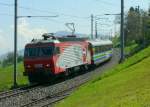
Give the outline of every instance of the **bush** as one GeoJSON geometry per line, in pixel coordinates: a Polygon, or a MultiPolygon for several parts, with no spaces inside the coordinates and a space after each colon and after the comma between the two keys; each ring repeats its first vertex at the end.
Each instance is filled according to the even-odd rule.
{"type": "MultiPolygon", "coordinates": [[[[7,57],[0,63],[2,63],[2,67],[5,67],[13,64],[14,62],[14,53],[13,52],[9,52],[8,54],[7,52],[7,57]]],[[[18,62],[22,62],[23,60],[23,56],[20,56],[16,55],[18,56],[17,59],[18,62]]]]}

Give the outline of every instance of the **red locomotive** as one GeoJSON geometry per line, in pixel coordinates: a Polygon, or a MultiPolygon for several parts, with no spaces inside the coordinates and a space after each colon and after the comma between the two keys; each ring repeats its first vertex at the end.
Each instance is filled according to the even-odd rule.
{"type": "Polygon", "coordinates": [[[94,64],[100,63],[108,59],[112,56],[112,50],[110,53],[110,51],[112,48],[112,43],[110,42],[106,43],[103,42],[101,43],[97,41],[89,41],[85,38],[77,38],[76,36],[56,37],[51,34],[47,33],[49,34],[43,34],[43,39],[33,39],[31,43],[30,43],[25,46],[24,61],[24,66],[25,70],[24,75],[28,76],[30,82],[36,82],[40,80],[38,79],[49,78],[59,75],[59,74],[63,74],[67,75],[71,72],[72,72],[75,67],[80,67],[82,68],[89,65],[94,64]],[[108,46],[107,51],[102,51],[106,54],[98,59],[95,58],[98,58],[98,53],[103,53],[99,51],[105,46],[105,47],[108,46]],[[108,52],[109,50],[109,54],[107,54],[108,52]]]}

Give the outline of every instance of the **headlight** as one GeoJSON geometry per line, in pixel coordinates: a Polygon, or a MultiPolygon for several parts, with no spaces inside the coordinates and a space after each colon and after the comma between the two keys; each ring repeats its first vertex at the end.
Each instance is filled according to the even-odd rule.
{"type": "Polygon", "coordinates": [[[50,64],[46,64],[45,66],[49,68],[50,66],[50,64]]]}
{"type": "Polygon", "coordinates": [[[29,68],[27,69],[31,68],[31,65],[26,65],[26,68],[29,68]]]}

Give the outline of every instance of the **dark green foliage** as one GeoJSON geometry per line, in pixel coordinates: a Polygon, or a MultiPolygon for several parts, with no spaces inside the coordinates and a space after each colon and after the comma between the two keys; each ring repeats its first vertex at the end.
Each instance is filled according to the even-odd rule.
{"type": "Polygon", "coordinates": [[[3,60],[2,65],[4,67],[5,67],[9,65],[13,64],[14,60],[13,58],[14,54],[11,52],[10,51],[7,55],[7,57],[3,60]]]}
{"type": "Polygon", "coordinates": [[[0,61],[0,68],[2,65],[2,61],[0,61]]]}
{"type": "Polygon", "coordinates": [[[132,44],[134,41],[137,44],[147,46],[149,44],[150,40],[150,17],[148,16],[148,12],[138,8],[139,7],[135,8],[131,7],[128,12],[126,16],[125,17],[125,27],[124,31],[125,37],[125,45],[128,46],[132,44]]]}
{"type": "Polygon", "coordinates": [[[112,38],[113,44],[114,49],[115,48],[119,48],[120,46],[120,39],[118,35],[116,35],[112,38]]]}
{"type": "Polygon", "coordinates": [[[18,62],[22,62],[23,60],[23,56],[19,55],[17,59],[18,62]]]}
{"type": "MultiPolygon", "coordinates": [[[[5,59],[0,63],[2,63],[2,67],[5,67],[13,64],[14,62],[14,53],[13,52],[9,52],[8,54],[7,52],[7,55],[5,59]]],[[[17,62],[19,62],[23,61],[23,56],[17,55],[18,57],[17,58],[17,62]]]]}

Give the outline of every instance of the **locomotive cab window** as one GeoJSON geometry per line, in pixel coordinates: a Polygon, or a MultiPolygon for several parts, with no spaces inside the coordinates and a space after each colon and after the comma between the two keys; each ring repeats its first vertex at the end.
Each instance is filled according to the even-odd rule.
{"type": "Polygon", "coordinates": [[[24,56],[27,57],[42,57],[51,56],[53,54],[53,50],[54,50],[52,46],[47,46],[49,47],[33,47],[25,48],[25,52],[24,56]]]}
{"type": "Polygon", "coordinates": [[[40,49],[40,55],[38,56],[51,56],[53,53],[53,47],[43,47],[41,48],[40,49]]]}

